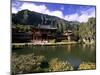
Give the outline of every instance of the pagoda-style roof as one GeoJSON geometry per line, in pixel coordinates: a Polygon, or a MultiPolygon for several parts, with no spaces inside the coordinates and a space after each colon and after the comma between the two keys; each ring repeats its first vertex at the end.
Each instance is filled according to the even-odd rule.
{"type": "Polygon", "coordinates": [[[33,28],[40,29],[52,30],[56,30],[58,28],[50,25],[37,25],[39,26],[34,27],[36,26],[32,26],[33,28]]]}

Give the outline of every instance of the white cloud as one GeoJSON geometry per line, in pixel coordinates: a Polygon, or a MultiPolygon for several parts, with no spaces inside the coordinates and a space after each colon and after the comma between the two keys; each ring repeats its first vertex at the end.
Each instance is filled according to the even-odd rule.
{"type": "Polygon", "coordinates": [[[95,15],[96,10],[95,12],[95,8],[91,8],[87,10],[80,16],[79,17],[80,22],[87,22],[89,18],[93,17],[97,17],[95,15]]]}
{"type": "MultiPolygon", "coordinates": [[[[63,14],[62,11],[59,10],[51,11],[44,5],[36,5],[32,3],[23,3],[21,7],[18,9],[21,10],[26,9],[37,12],[46,14],[59,17],[62,18],[63,18],[63,14]]],[[[13,11],[14,11],[14,10],[13,9],[13,11]]]]}
{"type": "Polygon", "coordinates": [[[39,13],[44,13],[47,8],[45,5],[36,5],[32,3],[23,3],[21,7],[20,6],[20,10],[27,9],[32,11],[41,12],[39,13]]]}
{"type": "Polygon", "coordinates": [[[78,16],[79,17],[77,13],[74,13],[76,14],[67,15],[63,18],[69,21],[77,21],[78,16]]]}
{"type": "Polygon", "coordinates": [[[77,21],[82,22],[87,22],[89,17],[88,15],[84,14],[83,14],[77,18],[77,21]]]}
{"type": "Polygon", "coordinates": [[[62,11],[57,10],[55,11],[46,10],[45,13],[46,14],[59,17],[62,18],[63,18],[63,14],[62,11]]]}
{"type": "Polygon", "coordinates": [[[89,18],[94,17],[95,17],[95,9],[93,8],[91,8],[85,11],[81,11],[81,13],[80,11],[81,15],[78,15],[78,13],[67,15],[63,18],[69,21],[76,21],[83,22],[87,22],[89,18]]]}
{"type": "Polygon", "coordinates": [[[95,17],[95,9],[93,8],[91,8],[85,11],[82,11],[71,14],[67,15],[64,16],[63,12],[61,10],[57,10],[53,11],[49,10],[46,5],[40,4],[42,5],[37,5],[33,3],[23,3],[18,9],[14,7],[12,7],[12,11],[13,13],[17,13],[17,11],[21,10],[26,9],[37,12],[46,14],[59,17],[69,21],[73,21],[86,22],[88,21],[88,18],[93,17],[95,17]],[[81,13],[81,15],[78,14],[81,13]]]}
{"type": "Polygon", "coordinates": [[[17,13],[19,11],[14,7],[12,7],[12,13],[17,13]]]}
{"type": "Polygon", "coordinates": [[[89,16],[90,17],[96,17],[96,11],[94,9],[94,12],[93,10],[89,16]]]}

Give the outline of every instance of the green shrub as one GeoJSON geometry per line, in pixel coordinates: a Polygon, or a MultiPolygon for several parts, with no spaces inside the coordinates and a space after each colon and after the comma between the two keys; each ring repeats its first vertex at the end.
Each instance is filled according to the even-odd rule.
{"type": "Polygon", "coordinates": [[[12,59],[12,73],[14,74],[27,73],[33,72],[37,72],[42,69],[40,67],[41,63],[42,62],[45,60],[44,56],[34,56],[33,54],[23,55],[18,56],[15,54],[13,54],[12,59]]]}
{"type": "Polygon", "coordinates": [[[49,40],[49,43],[55,43],[55,39],[51,40],[49,40]]]}
{"type": "Polygon", "coordinates": [[[62,40],[62,42],[68,42],[68,40],[62,40]]]}
{"type": "Polygon", "coordinates": [[[94,63],[88,62],[84,62],[80,64],[79,69],[80,70],[85,70],[96,69],[96,64],[94,63]]]}
{"type": "Polygon", "coordinates": [[[73,67],[71,66],[72,65],[67,62],[61,61],[57,58],[54,59],[49,62],[49,67],[50,65],[49,70],[50,71],[62,71],[73,70],[73,67]]]}
{"type": "Polygon", "coordinates": [[[72,70],[74,69],[72,65],[68,62],[66,62],[62,61],[57,58],[55,58],[49,61],[50,62],[46,61],[46,60],[44,56],[36,56],[33,54],[21,55],[17,55],[13,53],[12,58],[12,74],[17,74],[28,73],[32,73],[47,72],[61,71],[65,71],[72,70]]]}

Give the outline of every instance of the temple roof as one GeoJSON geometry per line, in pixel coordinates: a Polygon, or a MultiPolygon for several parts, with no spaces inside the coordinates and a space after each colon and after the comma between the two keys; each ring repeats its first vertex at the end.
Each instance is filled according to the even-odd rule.
{"type": "MultiPolygon", "coordinates": [[[[50,25],[39,25],[36,27],[33,28],[44,29],[55,30],[58,28],[50,25]]],[[[32,25],[32,27],[33,27],[33,26],[32,25]]]]}

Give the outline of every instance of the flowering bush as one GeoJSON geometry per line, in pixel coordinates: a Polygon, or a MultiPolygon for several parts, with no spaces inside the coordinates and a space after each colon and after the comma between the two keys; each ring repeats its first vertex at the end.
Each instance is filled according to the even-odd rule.
{"type": "Polygon", "coordinates": [[[62,71],[73,70],[73,66],[70,66],[72,65],[67,62],[61,61],[57,58],[54,59],[49,62],[50,70],[48,71],[62,71]]]}
{"type": "Polygon", "coordinates": [[[24,73],[37,72],[40,70],[42,69],[40,68],[41,62],[42,62],[45,60],[44,56],[34,56],[33,54],[23,55],[18,56],[15,54],[13,54],[12,59],[12,73],[14,74],[19,73],[17,74],[24,73]]]}
{"type": "Polygon", "coordinates": [[[96,64],[94,63],[88,62],[84,62],[80,64],[79,69],[80,70],[85,70],[96,69],[96,64]]]}

